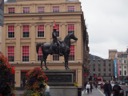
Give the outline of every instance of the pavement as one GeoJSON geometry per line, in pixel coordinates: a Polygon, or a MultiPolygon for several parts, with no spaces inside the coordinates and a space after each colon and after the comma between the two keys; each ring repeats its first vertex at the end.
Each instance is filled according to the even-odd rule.
{"type": "MultiPolygon", "coordinates": [[[[91,93],[87,94],[86,92],[82,91],[82,95],[80,96],[104,96],[103,90],[99,88],[96,88],[94,87],[91,93]]],[[[15,90],[15,92],[16,96],[23,96],[24,90],[15,90]]],[[[124,91],[125,95],[123,96],[126,96],[126,91],[128,90],[128,86],[123,85],[121,86],[124,91]]],[[[111,94],[111,96],[112,96],[112,95],[111,94]]]]}
{"type": "Polygon", "coordinates": [[[92,92],[91,92],[88,94],[83,91],[82,92],[82,96],[104,96],[103,92],[101,92],[103,91],[98,88],[93,88],[92,92]]]}
{"type": "MultiPolygon", "coordinates": [[[[95,89],[97,88],[93,88],[92,93],[90,93],[88,94],[83,91],[82,92],[82,96],[105,96],[102,89],[99,88],[95,89]]],[[[124,91],[124,96],[126,96],[126,91],[128,91],[128,86],[124,85],[121,85],[121,87],[124,91]]],[[[113,94],[110,95],[113,96],[113,94]]],[[[128,96],[128,95],[127,94],[127,96],[128,96]]]]}

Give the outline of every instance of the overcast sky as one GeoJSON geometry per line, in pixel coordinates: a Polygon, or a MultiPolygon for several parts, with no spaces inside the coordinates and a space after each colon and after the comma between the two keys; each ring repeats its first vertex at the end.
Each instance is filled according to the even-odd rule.
{"type": "Polygon", "coordinates": [[[117,51],[126,51],[126,49],[128,46],[128,0],[80,0],[82,4],[82,8],[84,13],[85,20],[86,18],[85,22],[87,26],[87,30],[89,35],[89,41],[90,53],[94,55],[96,55],[102,57],[106,59],[108,58],[108,53],[109,49],[117,49],[117,51]]]}

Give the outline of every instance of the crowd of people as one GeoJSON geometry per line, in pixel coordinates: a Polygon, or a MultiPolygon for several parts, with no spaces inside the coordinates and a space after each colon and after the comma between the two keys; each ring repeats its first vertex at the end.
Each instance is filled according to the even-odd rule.
{"type": "MultiPolygon", "coordinates": [[[[113,81],[109,82],[111,81],[104,81],[104,83],[100,84],[100,87],[103,92],[105,96],[111,96],[111,94],[114,94],[112,96],[124,96],[124,94],[123,90],[119,84],[117,82],[113,81]]],[[[96,82],[88,81],[90,82],[86,82],[84,86],[84,92],[83,90],[84,94],[88,94],[92,92],[93,87],[97,88],[98,87],[98,83],[96,82]]]]}
{"type": "Polygon", "coordinates": [[[124,96],[124,93],[122,89],[118,83],[113,81],[112,82],[108,81],[105,81],[105,84],[103,85],[103,89],[105,96],[111,96],[112,93],[113,95],[114,96],[124,96]]]}

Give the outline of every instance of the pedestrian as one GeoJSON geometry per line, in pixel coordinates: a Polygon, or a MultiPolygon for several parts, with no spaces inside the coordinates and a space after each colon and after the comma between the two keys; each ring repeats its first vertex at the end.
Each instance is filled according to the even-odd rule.
{"type": "Polygon", "coordinates": [[[90,92],[92,92],[93,86],[92,82],[90,82],[90,92]]]}
{"type": "Polygon", "coordinates": [[[113,96],[120,96],[121,87],[119,86],[117,82],[115,82],[115,85],[113,87],[113,96]]]}
{"type": "Polygon", "coordinates": [[[112,88],[111,84],[107,81],[106,81],[103,87],[104,92],[105,96],[111,96],[112,88]]]}
{"type": "Polygon", "coordinates": [[[86,90],[88,95],[89,93],[89,91],[91,87],[89,81],[86,85],[86,90]]]}
{"type": "Polygon", "coordinates": [[[98,82],[96,80],[95,85],[96,90],[98,86],[98,82]]]}
{"type": "Polygon", "coordinates": [[[45,96],[51,96],[50,93],[50,87],[47,83],[46,85],[45,94],[45,96]]]}

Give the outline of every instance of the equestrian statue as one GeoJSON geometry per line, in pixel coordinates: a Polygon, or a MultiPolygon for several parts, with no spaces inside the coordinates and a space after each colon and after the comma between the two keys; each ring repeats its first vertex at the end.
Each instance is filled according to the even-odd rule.
{"type": "Polygon", "coordinates": [[[55,23],[54,23],[52,35],[53,40],[52,43],[47,43],[49,42],[43,43],[37,43],[36,48],[37,55],[40,47],[43,55],[41,59],[41,67],[42,69],[42,64],[44,61],[45,69],[48,70],[48,68],[46,62],[47,57],[50,53],[50,55],[57,54],[60,56],[64,56],[65,64],[65,68],[66,70],[69,69],[68,64],[68,60],[70,52],[71,40],[72,39],[76,41],[78,40],[76,36],[75,37],[74,33],[68,33],[68,34],[64,39],[63,41],[58,40],[57,35],[57,27],[55,23]]]}

